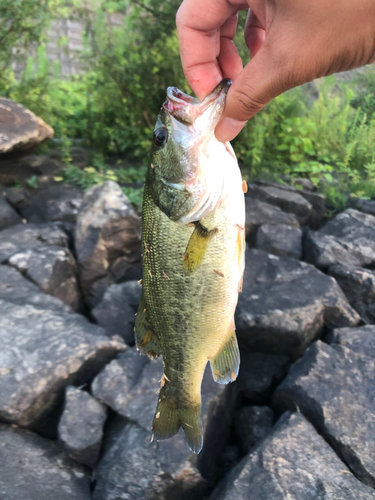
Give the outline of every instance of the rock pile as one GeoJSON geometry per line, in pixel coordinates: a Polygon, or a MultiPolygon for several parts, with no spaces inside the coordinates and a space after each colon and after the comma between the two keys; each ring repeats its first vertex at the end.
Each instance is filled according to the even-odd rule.
{"type": "Polygon", "coordinates": [[[108,182],[85,193],[69,186],[53,186],[32,196],[5,188],[0,191],[0,499],[4,500],[54,499],[101,500],[204,500],[254,499],[261,500],[375,500],[375,389],[375,281],[374,266],[375,220],[371,203],[360,203],[326,222],[324,198],[310,190],[258,181],[250,183],[246,199],[246,271],[235,319],[241,352],[241,369],[237,382],[226,387],[216,384],[207,370],[202,383],[204,448],[198,457],[189,452],[182,433],[164,442],[153,442],[150,429],[163,370],[161,359],[151,360],[135,352],[133,328],[141,292],[140,219],[117,184],[108,182]]]}

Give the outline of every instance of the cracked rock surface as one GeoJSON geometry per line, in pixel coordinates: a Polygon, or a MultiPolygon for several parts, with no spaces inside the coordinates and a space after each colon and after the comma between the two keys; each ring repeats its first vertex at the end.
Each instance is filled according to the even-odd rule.
{"type": "Polygon", "coordinates": [[[31,428],[45,415],[50,411],[62,396],[65,386],[74,383],[82,383],[93,377],[111,358],[124,349],[124,344],[118,339],[109,340],[103,333],[102,329],[89,323],[85,318],[79,315],[40,309],[29,305],[19,306],[0,299],[0,418],[8,422],[31,428]]]}
{"type": "Polygon", "coordinates": [[[103,434],[103,428],[107,415],[106,407],[100,403],[88,393],[73,386],[67,386],[65,394],[64,410],[58,426],[58,437],[69,457],[82,464],[93,467],[98,460],[103,434]]]}
{"type": "Polygon", "coordinates": [[[330,328],[349,326],[355,326],[361,318],[350,305],[336,281],[310,265],[291,258],[279,257],[254,249],[246,250],[246,265],[243,283],[243,292],[240,294],[236,314],[236,324],[239,343],[245,348],[273,354],[297,357],[301,355],[309,344],[321,335],[323,326],[330,328]]]}
{"type": "Polygon", "coordinates": [[[375,358],[352,350],[349,343],[345,346],[338,344],[328,345],[319,341],[309,347],[303,357],[292,366],[287,377],[277,389],[274,395],[273,401],[278,410],[299,409],[318,430],[347,465],[363,483],[375,487],[375,463],[373,458],[375,454],[375,401],[374,397],[375,375],[375,358]]]}
{"type": "Polygon", "coordinates": [[[76,248],[82,289],[86,302],[91,308],[96,306],[100,301],[106,289],[113,283],[127,279],[135,279],[130,272],[132,264],[140,260],[141,227],[139,218],[127,198],[123,193],[119,185],[112,181],[108,181],[101,185],[93,187],[86,192],[78,214],[75,235],[76,248]]]}
{"type": "Polygon", "coordinates": [[[0,499],[5,500],[91,500],[90,483],[90,476],[87,469],[67,458],[65,454],[56,443],[41,437],[29,431],[22,429],[0,424],[0,499]]]}
{"type": "Polygon", "coordinates": [[[218,485],[211,497],[212,500],[243,500],[251,498],[259,500],[316,500],[320,499],[341,500],[369,500],[375,498],[375,491],[357,480],[320,435],[316,431],[312,425],[299,413],[291,414],[286,413],[279,420],[271,433],[262,441],[231,471],[226,479],[218,485]]]}

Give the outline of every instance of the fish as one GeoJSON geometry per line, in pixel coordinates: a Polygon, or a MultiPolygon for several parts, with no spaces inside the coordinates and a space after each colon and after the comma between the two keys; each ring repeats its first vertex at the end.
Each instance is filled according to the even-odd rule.
{"type": "Polygon", "coordinates": [[[169,439],[182,428],[189,448],[195,453],[200,453],[203,443],[201,417],[201,384],[206,365],[210,363],[213,379],[220,384],[226,384],[235,380],[239,371],[240,355],[235,331],[234,314],[243,279],[245,242],[245,208],[244,199],[245,185],[231,143],[220,143],[215,136],[215,128],[221,118],[231,81],[225,78],[202,102],[172,86],[167,89],[167,97],[156,120],[149,164],[146,175],[142,213],[142,263],[143,267],[142,294],[136,318],[135,331],[137,349],[152,358],[162,355],[164,368],[156,410],[152,425],[153,436],[157,440],[169,439]]]}

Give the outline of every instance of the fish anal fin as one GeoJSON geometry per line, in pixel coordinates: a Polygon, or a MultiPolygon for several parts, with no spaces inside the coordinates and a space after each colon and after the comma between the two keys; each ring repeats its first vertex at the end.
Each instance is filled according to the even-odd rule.
{"type": "Polygon", "coordinates": [[[235,331],[233,329],[230,333],[227,339],[222,347],[215,356],[210,360],[210,364],[213,377],[215,381],[220,384],[227,384],[236,380],[239,371],[240,359],[240,355],[235,331]]]}
{"type": "Polygon", "coordinates": [[[147,310],[143,294],[142,295],[141,300],[139,306],[136,318],[135,331],[135,337],[137,349],[151,358],[158,357],[161,353],[161,347],[160,343],[155,334],[154,334],[147,318],[147,310]]]}
{"type": "Polygon", "coordinates": [[[166,394],[166,387],[162,387],[159,397],[158,403],[152,426],[152,431],[156,440],[163,440],[171,437],[178,433],[181,426],[184,431],[187,443],[190,449],[197,455],[201,450],[203,443],[201,419],[201,404],[189,405],[177,405],[172,397],[166,394]]]}
{"type": "Polygon", "coordinates": [[[190,238],[185,252],[183,258],[183,266],[190,272],[194,272],[201,264],[209,244],[212,238],[217,231],[217,227],[211,230],[205,228],[199,221],[195,223],[195,227],[193,232],[190,238]]]}

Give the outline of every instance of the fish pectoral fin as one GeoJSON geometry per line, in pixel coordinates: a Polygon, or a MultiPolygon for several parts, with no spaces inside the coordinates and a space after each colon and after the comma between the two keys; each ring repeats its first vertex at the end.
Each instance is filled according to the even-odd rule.
{"type": "Polygon", "coordinates": [[[190,238],[185,252],[183,258],[183,266],[190,272],[195,271],[200,265],[208,247],[209,243],[214,235],[217,231],[217,228],[212,229],[210,230],[205,228],[199,221],[195,223],[195,227],[193,232],[190,238]]]}
{"type": "Polygon", "coordinates": [[[215,381],[220,384],[227,384],[236,380],[239,371],[240,359],[240,355],[235,331],[234,330],[230,332],[229,337],[213,359],[210,360],[210,364],[213,377],[215,381]]]}
{"type": "Polygon", "coordinates": [[[152,429],[155,440],[163,440],[171,437],[178,433],[181,426],[184,431],[187,443],[190,449],[197,455],[201,450],[203,443],[201,419],[201,405],[187,405],[179,406],[172,397],[167,395],[164,386],[159,395],[159,400],[153,422],[152,429]]]}
{"type": "Polygon", "coordinates": [[[148,356],[152,359],[159,356],[162,352],[160,343],[158,339],[151,329],[149,322],[147,318],[147,311],[144,297],[143,292],[141,298],[136,318],[135,331],[135,337],[137,349],[142,352],[148,356]]]}

